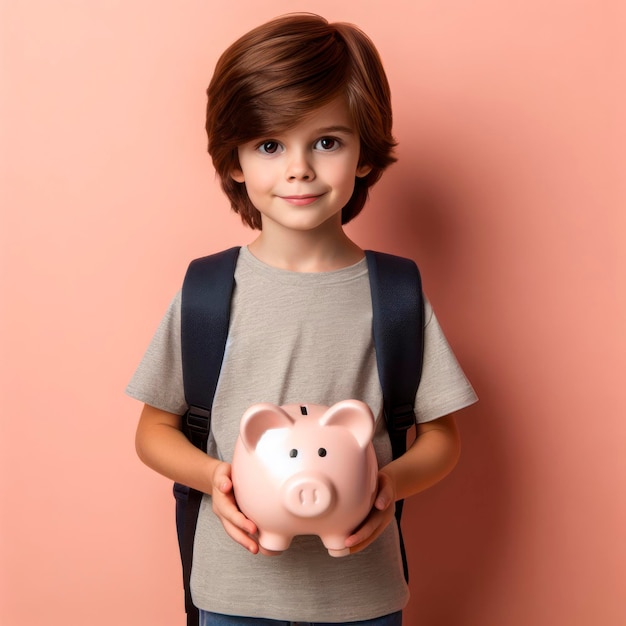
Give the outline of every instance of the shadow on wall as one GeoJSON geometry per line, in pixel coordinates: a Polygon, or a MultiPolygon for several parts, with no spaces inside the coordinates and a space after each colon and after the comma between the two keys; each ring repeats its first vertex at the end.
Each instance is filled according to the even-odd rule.
{"type": "Polygon", "coordinates": [[[485,398],[490,391],[479,381],[474,381],[478,390],[483,396],[480,404],[461,413],[458,420],[463,442],[463,453],[457,469],[440,484],[407,502],[403,522],[403,532],[409,556],[412,599],[407,611],[407,623],[423,623],[432,626],[468,626],[480,623],[478,607],[488,605],[488,598],[498,593],[500,573],[504,570],[508,543],[511,539],[510,511],[511,475],[505,454],[504,433],[497,428],[501,417],[485,398]]]}
{"type": "Polygon", "coordinates": [[[489,598],[498,592],[500,575],[505,569],[512,528],[514,480],[507,451],[510,447],[503,417],[506,403],[490,385],[489,349],[477,351],[481,337],[477,325],[484,314],[486,284],[474,285],[475,272],[493,262],[494,251],[482,231],[481,219],[490,219],[485,194],[476,178],[453,162],[454,154],[436,155],[433,149],[430,162],[423,155],[408,154],[386,174],[372,194],[372,203],[350,227],[358,243],[414,258],[420,266],[426,292],[432,299],[446,333],[480,399],[478,404],[461,412],[457,419],[463,443],[463,451],[457,469],[441,483],[406,502],[402,526],[409,560],[411,599],[405,613],[405,623],[435,626],[469,626],[480,612],[472,608],[491,605],[489,598]],[[475,248],[489,244],[489,250],[480,251],[475,248]]]}
{"type": "Polygon", "coordinates": [[[378,225],[368,229],[393,248],[393,252],[415,258],[421,266],[426,292],[434,294],[435,307],[440,306],[451,323],[448,336],[480,399],[478,404],[461,412],[457,418],[464,447],[457,469],[441,483],[406,502],[402,525],[410,566],[411,601],[405,613],[405,623],[435,626],[468,626],[480,623],[478,607],[488,605],[488,598],[499,592],[499,581],[505,568],[511,532],[513,477],[507,452],[510,448],[503,420],[506,403],[490,385],[488,351],[475,352],[481,335],[475,331],[482,299],[478,292],[490,288],[485,284],[472,286],[473,262],[481,238],[468,233],[475,219],[470,204],[480,202],[478,190],[468,190],[468,180],[446,176],[445,185],[432,169],[430,175],[426,168],[413,175],[399,165],[386,184],[384,198],[394,206],[376,206],[366,219],[378,225]],[[458,307],[466,305],[471,309],[466,316],[458,307]]]}
{"type": "Polygon", "coordinates": [[[361,246],[381,249],[415,259],[420,267],[426,291],[441,284],[441,293],[447,293],[445,286],[454,282],[461,283],[463,271],[465,267],[464,258],[471,254],[471,243],[465,230],[471,229],[477,218],[472,215],[467,196],[467,183],[458,173],[458,180],[452,180],[446,170],[446,164],[423,163],[424,155],[406,155],[386,173],[372,192],[370,201],[361,214],[347,229],[361,246]]]}

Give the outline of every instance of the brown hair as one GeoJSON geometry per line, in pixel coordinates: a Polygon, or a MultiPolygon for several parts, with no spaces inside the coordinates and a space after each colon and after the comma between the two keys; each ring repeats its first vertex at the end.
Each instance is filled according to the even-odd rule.
{"type": "Polygon", "coordinates": [[[307,115],[341,95],[345,97],[360,138],[360,165],[369,165],[372,169],[366,177],[356,179],[353,195],[342,211],[342,223],[347,223],[362,210],[368,195],[368,189],[378,181],[386,168],[397,159],[391,154],[396,143],[392,135],[392,116],[389,85],[379,56],[371,40],[354,25],[343,23],[329,23],[319,15],[297,13],[277,18],[252,30],[233,43],[220,57],[208,89],[206,125],[209,152],[223,188],[235,212],[239,213],[244,223],[253,228],[261,229],[261,216],[248,197],[244,184],[233,180],[230,173],[239,167],[237,147],[245,143],[293,127],[307,115]]]}

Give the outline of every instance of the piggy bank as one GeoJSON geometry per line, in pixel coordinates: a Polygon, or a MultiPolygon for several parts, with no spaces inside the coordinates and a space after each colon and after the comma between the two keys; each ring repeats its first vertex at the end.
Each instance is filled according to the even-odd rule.
{"type": "Polygon", "coordinates": [[[346,400],[329,407],[311,404],[278,406],[267,403],[254,404],[243,415],[232,461],[232,478],[235,497],[242,512],[257,525],[259,545],[270,551],[282,551],[288,548],[295,535],[318,535],[331,556],[343,556],[349,553],[344,541],[365,518],[371,509],[376,495],[378,466],[372,443],[375,422],[372,412],[365,403],[355,400],[346,400]]]}

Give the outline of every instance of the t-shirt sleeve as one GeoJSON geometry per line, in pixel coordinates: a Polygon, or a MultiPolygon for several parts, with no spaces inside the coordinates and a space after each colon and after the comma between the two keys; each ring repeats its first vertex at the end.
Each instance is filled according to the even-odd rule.
{"type": "Polygon", "coordinates": [[[430,304],[426,299],[425,306],[424,355],[422,376],[416,397],[415,410],[418,422],[427,422],[459,410],[475,403],[478,399],[470,383],[461,368],[445,337],[430,304]]]}
{"type": "Polygon", "coordinates": [[[179,291],[172,300],[144,355],[126,389],[126,393],[133,398],[162,410],[179,415],[185,414],[187,408],[184,393],[182,370],[180,328],[181,310],[181,292],[179,291]]]}

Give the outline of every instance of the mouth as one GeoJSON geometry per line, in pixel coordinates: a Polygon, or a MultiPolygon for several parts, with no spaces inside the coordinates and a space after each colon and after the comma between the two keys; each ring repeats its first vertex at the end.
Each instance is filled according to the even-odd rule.
{"type": "Polygon", "coordinates": [[[322,194],[314,195],[316,194],[301,194],[303,195],[298,195],[280,196],[284,201],[295,206],[305,206],[311,204],[321,197],[322,194]]]}

